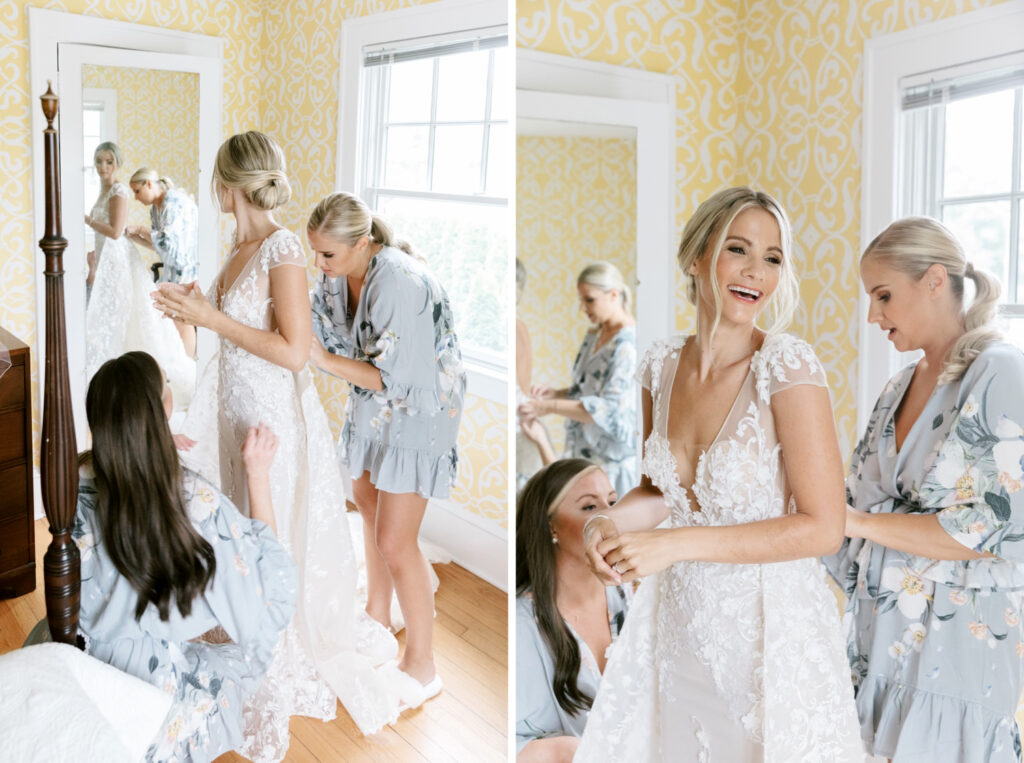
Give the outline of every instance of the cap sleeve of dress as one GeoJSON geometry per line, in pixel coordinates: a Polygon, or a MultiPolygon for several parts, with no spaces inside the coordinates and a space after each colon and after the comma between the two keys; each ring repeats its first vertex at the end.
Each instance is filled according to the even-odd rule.
{"type": "Polygon", "coordinates": [[[118,196],[129,200],[133,195],[128,186],[123,183],[117,182],[112,185],[110,193],[111,197],[118,196]]]}
{"type": "Polygon", "coordinates": [[[758,394],[762,402],[766,403],[777,393],[798,385],[828,386],[823,367],[810,345],[805,341],[788,334],[766,336],[764,344],[754,360],[758,394]]]}
{"type": "Polygon", "coordinates": [[[306,268],[306,258],[299,238],[289,230],[281,229],[271,234],[263,245],[261,253],[261,261],[263,269],[268,272],[279,266],[288,265],[306,268]]]}
{"type": "Polygon", "coordinates": [[[656,340],[641,358],[634,376],[644,389],[651,391],[659,386],[662,367],[666,357],[674,350],[678,350],[684,342],[682,338],[676,337],[668,339],[656,340]]]}

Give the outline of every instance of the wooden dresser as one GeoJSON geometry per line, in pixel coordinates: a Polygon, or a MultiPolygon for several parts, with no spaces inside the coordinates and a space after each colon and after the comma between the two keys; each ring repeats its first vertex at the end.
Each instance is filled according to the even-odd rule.
{"type": "Polygon", "coordinates": [[[33,482],[32,420],[29,347],[14,336],[0,327],[0,341],[9,351],[12,365],[0,378],[0,599],[23,595],[35,589],[34,516],[33,482]]]}

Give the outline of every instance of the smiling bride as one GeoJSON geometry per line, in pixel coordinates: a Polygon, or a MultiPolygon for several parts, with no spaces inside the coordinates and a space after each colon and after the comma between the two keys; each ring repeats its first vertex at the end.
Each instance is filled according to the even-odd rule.
{"type": "Polygon", "coordinates": [[[741,187],[719,191],[699,207],[685,229],[677,256],[698,315],[696,335],[657,342],[640,362],[645,440],[642,483],[604,514],[592,517],[582,531],[589,563],[608,585],[643,579],[601,683],[575,760],[802,761],[864,761],[837,609],[817,556],[835,551],[843,538],[845,511],[841,460],[823,368],[808,344],[782,331],[794,311],[799,288],[793,271],[789,224],[783,209],[769,195],[741,187]],[[767,330],[756,325],[767,314],[767,330]]]}

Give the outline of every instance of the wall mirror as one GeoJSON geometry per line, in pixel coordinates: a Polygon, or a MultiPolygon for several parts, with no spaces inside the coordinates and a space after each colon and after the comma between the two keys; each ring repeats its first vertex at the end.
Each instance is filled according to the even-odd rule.
{"type": "MultiPolygon", "coordinates": [[[[127,186],[133,172],[146,166],[171,179],[177,191],[188,197],[197,206],[198,271],[196,277],[204,289],[216,275],[220,257],[218,215],[209,192],[209,179],[221,133],[221,39],[30,7],[30,37],[33,92],[43,92],[49,79],[60,98],[60,165],[64,237],[69,241],[64,257],[69,376],[77,432],[88,432],[83,408],[90,370],[95,368],[96,310],[88,314],[87,253],[115,243],[98,239],[93,229],[84,223],[84,215],[95,215],[102,186],[92,157],[97,144],[108,141],[118,145],[123,161],[116,178],[127,186]]],[[[156,275],[149,269],[158,256],[150,249],[123,236],[116,246],[130,246],[132,262],[139,261],[150,282],[156,275]]],[[[182,376],[204,366],[215,344],[201,332],[197,363],[179,367],[177,383],[190,388],[195,381],[182,376]]],[[[127,200],[127,224],[151,227],[150,208],[130,195],[127,200]]],[[[43,278],[38,278],[38,336],[44,336],[43,278]]],[[[157,356],[180,336],[165,330],[156,335],[162,344],[151,351],[157,356]]],[[[35,188],[39,188],[42,169],[42,145],[34,146],[35,188]]],[[[42,198],[37,191],[34,196],[36,229],[42,229],[42,198]]],[[[187,403],[188,394],[178,395],[177,410],[187,403]]],[[[42,270],[42,252],[38,252],[37,272],[42,270]]]]}
{"type": "MultiPolygon", "coordinates": [[[[547,54],[520,50],[517,55],[517,255],[526,270],[527,280],[517,308],[518,317],[527,325],[533,348],[533,383],[565,388],[580,341],[589,324],[580,312],[575,279],[585,265],[601,260],[616,264],[634,293],[632,311],[637,320],[638,352],[643,353],[653,340],[670,335],[675,314],[672,245],[674,235],[674,85],[670,76],[547,54]]],[[[561,452],[563,426],[548,427],[556,452],[561,452]]]]}

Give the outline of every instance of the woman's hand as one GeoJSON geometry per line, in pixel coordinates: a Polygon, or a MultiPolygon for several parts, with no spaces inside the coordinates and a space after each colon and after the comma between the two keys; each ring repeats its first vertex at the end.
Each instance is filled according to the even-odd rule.
{"type": "Polygon", "coordinates": [[[619,574],[623,582],[630,582],[660,571],[680,560],[678,540],[669,530],[655,530],[623,533],[601,541],[596,546],[596,550],[603,558],[606,565],[619,574]]]}
{"type": "Polygon", "coordinates": [[[330,354],[323,346],[315,334],[311,336],[310,361],[315,367],[323,368],[325,357],[330,354]]]}
{"type": "Polygon", "coordinates": [[[853,538],[865,538],[864,531],[864,520],[867,514],[851,507],[847,505],[846,516],[845,529],[844,533],[846,537],[853,538]]]}
{"type": "Polygon", "coordinates": [[[540,416],[544,415],[549,412],[546,400],[526,400],[518,406],[517,411],[521,419],[525,420],[536,419],[540,416]]]}
{"type": "Polygon", "coordinates": [[[543,424],[538,418],[533,417],[527,418],[523,416],[520,420],[520,427],[525,436],[532,442],[538,445],[547,441],[546,431],[543,424]]]}
{"type": "Polygon", "coordinates": [[[534,385],[531,389],[529,394],[532,398],[540,400],[547,399],[555,397],[555,390],[550,387],[543,385],[534,385]]]}
{"type": "Polygon", "coordinates": [[[247,474],[252,477],[267,476],[275,455],[278,444],[278,438],[268,426],[261,422],[255,427],[249,427],[246,439],[241,450],[243,461],[247,474]]]}
{"type": "Polygon", "coordinates": [[[195,441],[183,434],[173,434],[172,437],[177,450],[186,451],[190,451],[197,443],[195,441]]]}
{"type": "Polygon", "coordinates": [[[587,521],[583,529],[583,541],[585,558],[593,573],[606,585],[617,585],[622,583],[622,576],[612,568],[610,564],[605,560],[604,555],[599,549],[601,543],[607,542],[619,536],[618,530],[613,520],[603,515],[597,515],[587,521]]]}
{"type": "Polygon", "coordinates": [[[214,316],[217,312],[205,297],[196,282],[187,285],[172,283],[164,283],[158,284],[157,289],[151,293],[154,306],[168,317],[186,324],[208,328],[214,316]]]}

